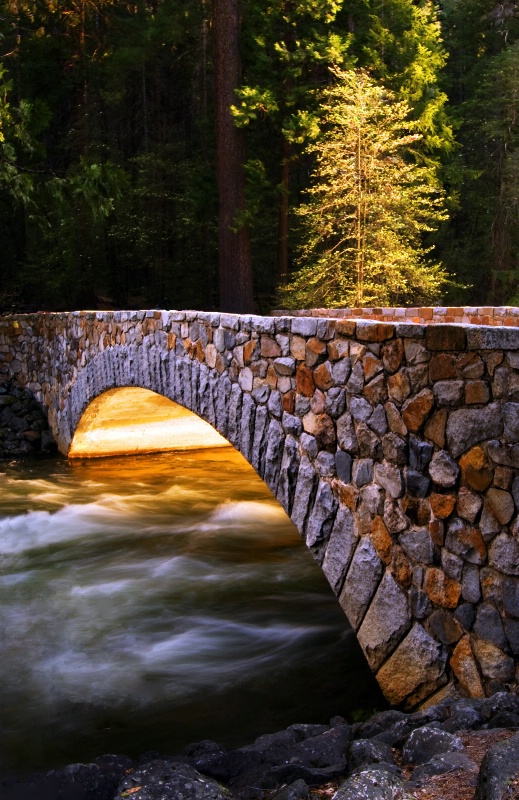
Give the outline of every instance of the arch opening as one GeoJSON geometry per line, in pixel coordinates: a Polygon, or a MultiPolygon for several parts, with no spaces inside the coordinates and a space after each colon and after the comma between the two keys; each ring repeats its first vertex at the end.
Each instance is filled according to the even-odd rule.
{"type": "Polygon", "coordinates": [[[219,447],[229,447],[230,443],[209,424],[187,409],[164,396],[147,389],[132,387],[120,387],[108,390],[94,399],[85,410],[77,426],[68,454],[69,458],[87,458],[219,447]]]}

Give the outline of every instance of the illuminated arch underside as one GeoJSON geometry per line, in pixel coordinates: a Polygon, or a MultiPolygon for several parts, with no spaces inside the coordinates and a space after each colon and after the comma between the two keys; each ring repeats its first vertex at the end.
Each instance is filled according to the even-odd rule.
{"type": "Polygon", "coordinates": [[[110,389],[93,400],[83,414],[77,428],[68,454],[70,458],[99,457],[118,455],[229,446],[229,442],[195,414],[165,397],[146,389],[126,387],[110,389]]]}

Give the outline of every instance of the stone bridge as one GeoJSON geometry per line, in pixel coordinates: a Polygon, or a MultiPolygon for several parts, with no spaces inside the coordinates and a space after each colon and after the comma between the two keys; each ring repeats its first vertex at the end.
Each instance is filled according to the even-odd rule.
{"type": "Polygon", "coordinates": [[[322,315],[259,317],[185,311],[77,312],[0,318],[0,381],[17,380],[48,410],[48,420],[61,452],[67,454],[79,420],[91,401],[112,387],[143,387],[171,399],[205,419],[246,457],[276,496],[319,563],[357,635],[367,660],[389,702],[409,707],[457,689],[476,698],[504,689],[518,691],[519,619],[519,335],[517,309],[465,315],[473,324],[426,324],[457,317],[446,310],[363,310],[322,315]]]}

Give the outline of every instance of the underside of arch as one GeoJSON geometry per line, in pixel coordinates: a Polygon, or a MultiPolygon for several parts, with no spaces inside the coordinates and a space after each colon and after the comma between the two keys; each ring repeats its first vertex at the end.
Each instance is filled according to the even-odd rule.
{"type": "Polygon", "coordinates": [[[122,387],[109,389],[92,400],[82,415],[75,432],[68,454],[69,458],[85,458],[203,448],[229,446],[229,442],[195,414],[169,399],[150,390],[136,387],[122,387]]]}

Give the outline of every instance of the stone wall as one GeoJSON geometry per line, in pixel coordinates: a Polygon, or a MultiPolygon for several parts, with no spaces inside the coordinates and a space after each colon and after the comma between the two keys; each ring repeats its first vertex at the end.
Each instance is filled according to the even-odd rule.
{"type": "Polygon", "coordinates": [[[149,311],[54,314],[0,318],[0,381],[18,380],[48,409],[49,422],[62,452],[66,453],[82,413],[94,397],[114,386],[139,386],[161,393],[199,414],[242,452],[282,503],[326,575],[389,702],[411,706],[454,685],[475,698],[503,689],[518,690],[519,612],[519,328],[379,322],[341,318],[235,316],[196,312],[149,311]]]}

